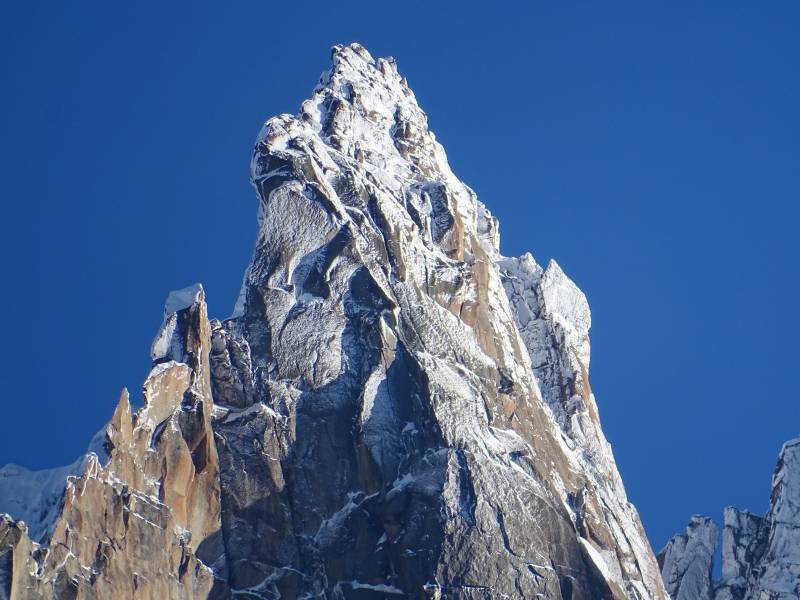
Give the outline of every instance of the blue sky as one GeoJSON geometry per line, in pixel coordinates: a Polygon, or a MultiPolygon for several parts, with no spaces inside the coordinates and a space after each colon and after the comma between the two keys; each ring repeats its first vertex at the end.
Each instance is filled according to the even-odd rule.
{"type": "Polygon", "coordinates": [[[358,40],[377,56],[394,55],[448,152],[452,167],[501,220],[501,249],[510,256],[530,250],[541,263],[554,256],[586,293],[593,310],[592,385],[630,497],[637,504],[656,550],[696,511],[718,518],[727,503],[763,512],[768,501],[770,476],[782,441],[800,434],[800,413],[794,381],[798,359],[798,205],[800,186],[800,3],[786,2],[538,2],[471,7],[463,3],[284,3],[276,10],[267,2],[211,3],[4,3],[0,19],[0,165],[3,340],[0,359],[2,426],[0,461],[43,467],[72,461],[109,417],[123,385],[138,395],[166,293],[199,280],[204,282],[212,316],[229,315],[254,241],[256,200],[247,178],[250,151],[261,122],[273,114],[296,111],[328,64],[330,45],[358,40]]]}

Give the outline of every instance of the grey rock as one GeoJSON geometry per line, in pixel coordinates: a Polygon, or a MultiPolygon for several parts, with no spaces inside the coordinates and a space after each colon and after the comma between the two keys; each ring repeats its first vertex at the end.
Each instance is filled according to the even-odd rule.
{"type": "Polygon", "coordinates": [[[722,576],[717,588],[715,600],[744,600],[747,595],[747,583],[750,567],[754,560],[753,551],[759,554],[758,549],[761,545],[760,534],[763,530],[763,518],[746,511],[741,511],[733,507],[726,507],[724,511],[724,526],[722,536],[722,576]]]}
{"type": "Polygon", "coordinates": [[[675,536],[659,555],[665,585],[674,600],[685,597],[695,600],[787,600],[800,598],[800,438],[784,443],[772,480],[772,490],[769,510],[763,517],[731,507],[725,508],[722,541],[721,579],[710,586],[711,559],[716,541],[716,528],[708,518],[693,518],[685,536],[675,536]]]}
{"type": "Polygon", "coordinates": [[[698,600],[712,597],[714,586],[712,580],[713,557],[716,548],[718,531],[715,523],[710,518],[694,515],[688,525],[684,534],[674,536],[658,556],[666,588],[672,600],[698,600]]]}
{"type": "Polygon", "coordinates": [[[23,571],[0,558],[1,582],[21,576],[28,594],[12,584],[11,595],[20,598],[53,593],[56,578],[70,588],[62,593],[86,599],[121,592],[135,571],[150,597],[397,599],[547,598],[557,600],[666,599],[659,569],[635,509],[627,500],[589,383],[589,309],[585,297],[554,262],[542,270],[529,254],[517,259],[500,256],[498,222],[470,189],[455,177],[413,94],[391,58],[374,60],[362,46],[334,47],[331,66],[297,116],[283,115],[267,120],[256,141],[250,172],[259,200],[257,241],[232,319],[208,322],[202,288],[195,287],[170,295],[163,324],[152,347],[153,371],[145,386],[146,405],[133,417],[125,396],[108,428],[109,463],[88,468],[69,490],[88,488],[91,502],[76,503],[68,490],[52,537],[40,546],[30,543],[12,520],[6,526],[7,547],[29,562],[36,552],[64,551],[66,558],[23,571]],[[124,513],[136,518],[89,524],[92,515],[124,513]],[[130,523],[153,523],[146,535],[130,533],[130,523]],[[122,543],[125,532],[138,546],[122,543]]]}

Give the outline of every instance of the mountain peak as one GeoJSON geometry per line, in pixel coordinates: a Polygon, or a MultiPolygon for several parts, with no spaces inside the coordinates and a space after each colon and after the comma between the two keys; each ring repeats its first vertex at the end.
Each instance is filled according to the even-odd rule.
{"type": "MultiPolygon", "coordinates": [[[[628,501],[589,386],[589,311],[585,296],[554,261],[543,271],[528,253],[519,259],[500,256],[497,220],[451,169],[410,89],[391,59],[373,59],[362,46],[334,47],[331,68],[297,115],[271,117],[257,136],[250,173],[258,198],[259,231],[233,319],[208,320],[203,290],[197,286],[170,296],[164,321],[152,347],[153,367],[145,383],[145,405],[134,414],[124,394],[107,430],[110,458],[103,466],[95,459],[67,483],[51,536],[43,540],[57,558],[40,569],[13,567],[28,588],[52,597],[55,581],[72,587],[73,597],[116,596],[133,580],[151,597],[341,598],[345,599],[477,597],[665,600],[656,562],[635,509],[628,501]]],[[[20,546],[25,539],[0,522],[0,541],[13,538],[16,555],[39,556],[20,546]]]]}
{"type": "Polygon", "coordinates": [[[331,50],[331,69],[322,75],[319,84],[314,91],[319,92],[326,88],[330,88],[346,96],[352,93],[361,94],[373,92],[379,86],[394,93],[398,98],[413,99],[413,94],[404,77],[399,74],[396,61],[391,57],[374,59],[367,49],[357,43],[353,43],[346,45],[334,45],[331,50]]]}

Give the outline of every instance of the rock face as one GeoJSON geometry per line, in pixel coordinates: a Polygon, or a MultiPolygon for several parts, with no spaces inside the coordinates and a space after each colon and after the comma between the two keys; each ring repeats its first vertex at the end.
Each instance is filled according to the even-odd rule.
{"type": "Polygon", "coordinates": [[[763,526],[763,518],[752,514],[746,511],[740,511],[733,507],[726,507],[724,514],[724,525],[722,537],[722,576],[714,597],[720,600],[743,600],[747,595],[748,581],[748,573],[754,557],[748,550],[752,546],[754,550],[759,545],[758,538],[763,526]]]}
{"type": "Polygon", "coordinates": [[[332,65],[298,115],[270,118],[258,136],[250,170],[259,201],[259,234],[232,319],[208,321],[202,288],[196,287],[170,295],[163,325],[152,346],[153,369],[144,386],[145,406],[133,414],[125,392],[107,429],[107,460],[90,455],[81,475],[69,478],[51,532],[34,544],[21,521],[0,520],[0,598],[325,598],[351,600],[426,598],[667,599],[658,568],[634,507],[629,504],[601,425],[588,378],[590,313],[585,297],[554,261],[542,269],[529,254],[514,259],[500,256],[498,223],[473,192],[453,175],[420,107],[392,59],[374,59],[358,44],[333,48],[332,65]]]}
{"type": "Polygon", "coordinates": [[[717,527],[711,519],[699,516],[693,516],[684,534],[674,536],[658,556],[666,588],[672,600],[695,600],[703,598],[710,598],[713,589],[712,576],[713,559],[717,541],[717,527]]]}
{"type": "Polygon", "coordinates": [[[31,543],[24,521],[0,520],[0,598],[195,598],[208,596],[214,584],[213,565],[224,554],[216,535],[220,528],[220,481],[217,455],[211,423],[212,404],[208,356],[210,332],[202,290],[198,288],[191,304],[168,315],[157,339],[167,342],[144,385],[144,407],[133,416],[125,390],[105,431],[106,461],[102,462],[94,452],[87,455],[81,475],[67,477],[58,512],[42,545],[31,543]]]}
{"type": "Polygon", "coordinates": [[[710,579],[713,551],[716,544],[716,526],[708,519],[695,516],[687,529],[687,534],[674,537],[658,557],[666,587],[673,600],[684,597],[699,600],[786,600],[800,598],[800,438],[784,443],[773,478],[769,512],[763,517],[731,507],[725,508],[722,541],[722,569],[720,581],[712,583],[710,579]],[[693,590],[687,595],[682,595],[684,590],[693,590]]]}

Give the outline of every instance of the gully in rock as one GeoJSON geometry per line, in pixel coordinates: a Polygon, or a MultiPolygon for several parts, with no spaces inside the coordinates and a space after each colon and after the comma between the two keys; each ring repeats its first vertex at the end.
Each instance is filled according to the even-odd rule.
{"type": "MultiPolygon", "coordinates": [[[[14,514],[0,521],[0,598],[322,598],[360,600],[391,598],[541,598],[557,600],[666,600],[667,592],[635,507],[628,502],[589,382],[591,316],[585,296],[554,261],[541,267],[529,253],[514,259],[499,254],[499,223],[471,189],[455,176],[414,95],[392,59],[374,59],[360,44],[334,47],[331,66],[297,115],[270,118],[257,136],[250,173],[258,196],[258,235],[233,318],[209,321],[203,288],[196,286],[170,295],[152,351],[153,367],[144,385],[144,406],[134,413],[125,392],[104,433],[105,447],[72,467],[62,490],[41,497],[41,510],[14,514]]],[[[18,490],[29,475],[19,471],[13,484],[18,490]]],[[[696,570],[675,567],[676,579],[696,570]]]]}

